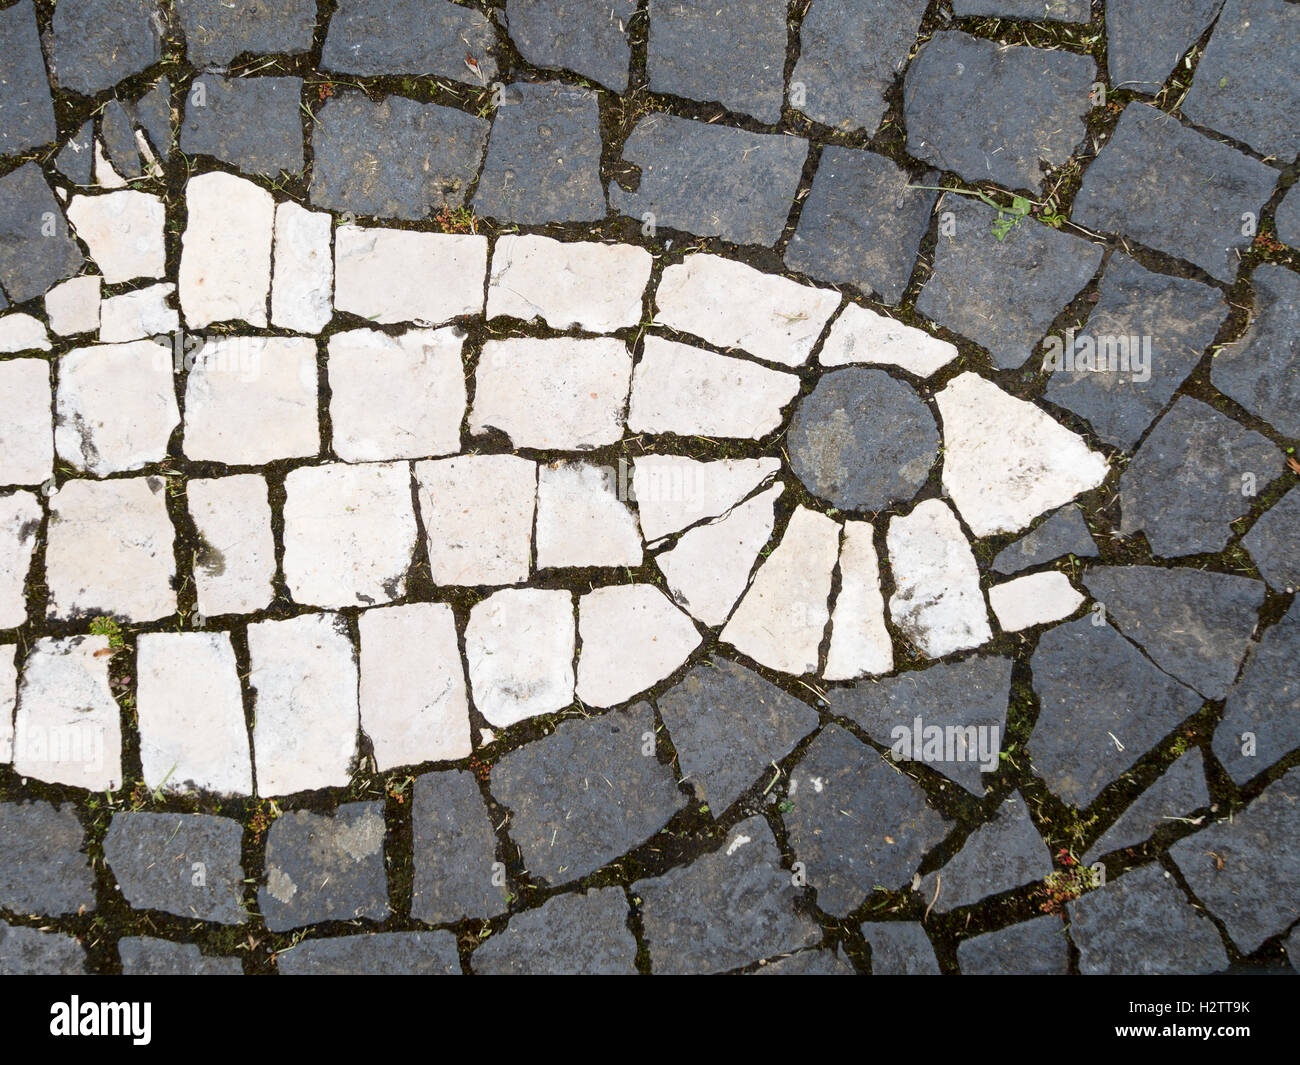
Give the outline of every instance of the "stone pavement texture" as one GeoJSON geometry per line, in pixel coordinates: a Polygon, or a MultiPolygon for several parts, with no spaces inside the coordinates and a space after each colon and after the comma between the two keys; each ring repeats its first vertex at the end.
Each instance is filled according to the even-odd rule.
{"type": "Polygon", "coordinates": [[[20,0],[0,6],[0,973],[252,974],[403,973],[1188,973],[1287,969],[1300,953],[1300,510],[1299,5],[1287,0],[812,0],[796,5],[686,0],[262,0],[20,0]]]}

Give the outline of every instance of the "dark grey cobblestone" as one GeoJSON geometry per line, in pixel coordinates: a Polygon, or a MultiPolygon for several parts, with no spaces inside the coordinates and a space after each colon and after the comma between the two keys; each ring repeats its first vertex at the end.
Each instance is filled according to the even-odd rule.
{"type": "Polygon", "coordinates": [[[459,975],[462,971],[458,956],[455,937],[445,930],[428,932],[376,933],[320,939],[306,939],[276,957],[277,970],[284,975],[459,975]]]}
{"type": "Polygon", "coordinates": [[[627,31],[637,10],[636,0],[510,0],[506,6],[509,36],[522,56],[529,63],[546,68],[564,68],[590,78],[619,93],[626,91],[631,54],[627,31]]]}
{"type": "Polygon", "coordinates": [[[63,213],[41,171],[35,163],[27,163],[0,179],[0,284],[11,301],[20,303],[42,294],[57,282],[74,275],[83,263],[82,253],[73,239],[63,213]]]}
{"type": "Polygon", "coordinates": [[[85,949],[73,937],[57,932],[24,927],[14,927],[0,920],[0,976],[45,975],[76,975],[84,972],[85,949]]]}
{"type": "Polygon", "coordinates": [[[205,154],[235,166],[244,173],[275,177],[282,171],[292,175],[301,172],[305,166],[300,105],[303,79],[292,77],[265,77],[228,79],[212,76],[199,76],[190,90],[190,100],[180,132],[179,148],[187,155],[205,154]],[[201,107],[194,104],[195,86],[201,86],[206,102],[201,107]]]}
{"type": "Polygon", "coordinates": [[[958,964],[962,973],[968,975],[1061,975],[1068,972],[1069,950],[1064,923],[1055,915],[1045,915],[1006,928],[965,939],[958,946],[958,964]]]}
{"type": "Polygon", "coordinates": [[[226,65],[241,54],[303,54],[311,49],[318,8],[314,0],[177,0],[176,7],[185,38],[187,59],[195,65],[226,65]]]}
{"type": "Polygon", "coordinates": [[[122,938],[117,944],[123,975],[169,976],[212,975],[242,975],[243,969],[238,959],[231,957],[215,957],[203,955],[197,945],[173,942],[151,937],[136,936],[122,938]]]}
{"type": "Polygon", "coordinates": [[[1154,832],[1173,823],[1174,819],[1188,817],[1193,811],[1210,805],[1210,798],[1205,781],[1203,754],[1197,747],[1183,755],[1158,778],[1155,783],[1135,799],[1084,855],[1083,862],[1089,865],[1107,853],[1133,846],[1150,838],[1154,832]]]}
{"type": "Polygon", "coordinates": [[[940,970],[931,942],[922,924],[914,922],[867,922],[860,928],[871,950],[871,971],[873,975],[938,975],[940,970]]]}
{"type": "Polygon", "coordinates": [[[505,929],[478,945],[471,958],[471,966],[476,973],[503,975],[634,975],[637,944],[627,925],[630,904],[621,888],[604,888],[585,895],[573,894],[555,896],[537,909],[513,917],[505,929]]]}
{"type": "Polygon", "coordinates": [[[0,71],[0,156],[12,155],[56,140],[57,130],[32,1],[25,0],[0,11],[0,54],[5,57],[4,69],[0,71]]]}
{"type": "Polygon", "coordinates": [[[47,49],[51,78],[59,87],[86,95],[93,95],[111,87],[129,76],[142,72],[162,58],[158,19],[159,11],[156,0],[63,0],[55,9],[47,49]]]}
{"type": "Polygon", "coordinates": [[[1001,573],[1010,574],[1072,554],[1080,558],[1096,557],[1100,553],[1078,506],[1068,505],[1055,513],[1031,532],[1006,548],[996,556],[992,564],[993,569],[1001,573]]]}
{"type": "Polygon", "coordinates": [[[1242,539],[1242,545],[1249,554],[1266,582],[1273,590],[1291,592],[1300,584],[1300,493],[1293,488],[1260,517],[1242,539]]]}
{"type": "Polygon", "coordinates": [[[42,802],[0,803],[0,907],[13,912],[54,915],[79,913],[96,909],[93,876],[86,850],[84,830],[72,805],[56,805],[42,802]]]}
{"type": "Polygon", "coordinates": [[[465,917],[492,917],[506,909],[506,887],[496,882],[496,841],[486,807],[473,774],[463,771],[428,773],[416,779],[413,796],[414,870],[411,912],[414,918],[430,924],[453,923],[465,917]]]}
{"type": "Polygon", "coordinates": [[[1105,11],[1108,68],[1111,88],[1137,91],[1154,95],[1169,77],[1176,64],[1199,39],[1215,18],[1225,0],[1107,0],[1105,11]]]}
{"type": "Polygon", "coordinates": [[[391,75],[430,75],[478,85],[492,82],[499,70],[492,51],[497,39],[489,19],[477,10],[445,0],[341,0],[329,23],[320,63],[325,70],[364,76],[391,75]],[[467,55],[475,60],[482,78],[466,64],[467,55]]]}

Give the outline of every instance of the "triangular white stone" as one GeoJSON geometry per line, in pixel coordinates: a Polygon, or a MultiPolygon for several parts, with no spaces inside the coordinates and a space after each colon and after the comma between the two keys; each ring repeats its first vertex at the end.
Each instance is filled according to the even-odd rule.
{"type": "Polygon", "coordinates": [[[649,455],[634,460],[632,486],[637,502],[642,534],[649,545],[705,519],[718,517],[732,508],[780,468],[779,460],[772,458],[701,461],[681,456],[649,455]]]}

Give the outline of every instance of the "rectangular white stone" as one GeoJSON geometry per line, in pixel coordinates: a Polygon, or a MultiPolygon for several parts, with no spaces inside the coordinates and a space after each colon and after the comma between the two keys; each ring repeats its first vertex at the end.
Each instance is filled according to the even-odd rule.
{"type": "Polygon", "coordinates": [[[271,256],[275,206],[271,194],[249,181],[221,172],[212,172],[189,179],[186,190],[188,221],[183,238],[178,280],[181,308],[190,329],[201,328],[211,323],[240,320],[257,327],[266,327],[271,278],[271,256]]]}
{"type": "Polygon", "coordinates": [[[130,343],[98,345],[74,349],[60,358],[56,408],[55,444],[60,460],[98,476],[138,469],[166,458],[172,433],[180,422],[170,348],[145,339],[130,343]]]}
{"type": "Polygon", "coordinates": [[[0,361],[0,485],[40,485],[52,476],[54,456],[53,418],[51,408],[51,364],[37,357],[0,361]]]}
{"type": "Polygon", "coordinates": [[[465,333],[453,326],[435,330],[412,330],[395,338],[375,330],[359,329],[335,334],[329,339],[327,373],[331,389],[330,409],[334,452],[344,461],[355,462],[438,456],[458,453],[466,402],[465,374],[461,355],[465,333]]]}
{"type": "Polygon", "coordinates": [[[137,290],[104,300],[101,306],[100,342],[122,342],[173,334],[179,327],[179,313],[167,303],[176,287],[168,282],[137,290]]]}
{"type": "Polygon", "coordinates": [[[407,463],[335,464],[301,467],[289,473],[285,482],[283,570],[290,593],[298,603],[327,607],[374,605],[403,597],[417,539],[417,528],[411,494],[411,469],[407,463]]]}
{"type": "Polygon", "coordinates": [[[342,225],[335,232],[335,309],[383,324],[407,322],[424,325],[439,325],[461,315],[482,314],[484,306],[484,284],[487,268],[487,240],[484,236],[440,234],[342,225]]]}
{"type": "Polygon", "coordinates": [[[314,338],[244,337],[224,337],[203,345],[187,378],[183,451],[189,459],[219,461],[231,465],[259,465],[285,458],[315,456],[320,450],[317,344],[314,338]]]}
{"type": "Polygon", "coordinates": [[[841,300],[839,292],[815,288],[714,255],[696,253],[665,270],[656,294],[656,322],[699,337],[720,348],[739,348],[760,358],[793,367],[805,364],[820,333],[841,300]]]}
{"type": "Polygon", "coordinates": [[[573,660],[576,640],[572,596],[568,591],[531,589],[504,589],[473,606],[465,633],[466,654],[475,706],[490,724],[501,729],[533,716],[559,711],[572,703],[574,688],[573,660]]]}
{"type": "Polygon", "coordinates": [[[1066,575],[1058,571],[1045,571],[1020,577],[992,586],[989,590],[989,601],[1000,626],[1006,632],[1019,631],[1037,625],[1060,621],[1074,613],[1085,599],[1071,584],[1066,575]]]}
{"type": "Polygon", "coordinates": [[[8,764],[12,762],[13,754],[13,734],[17,684],[16,654],[17,646],[10,644],[0,645],[0,764],[8,764]]]}
{"type": "Polygon", "coordinates": [[[45,307],[51,330],[62,337],[95,332],[99,327],[102,277],[94,275],[86,275],[67,280],[51,288],[45,295],[45,307]]]}
{"type": "Polygon", "coordinates": [[[577,675],[576,697],[590,707],[605,708],[627,701],[678,670],[702,640],[688,616],[670,602],[663,592],[649,584],[622,584],[599,587],[579,598],[579,627],[581,646],[577,675]]]}
{"type": "Polygon", "coordinates": [[[796,375],[772,369],[744,359],[726,356],[654,336],[646,336],[643,355],[634,372],[627,426],[634,432],[669,433],[686,436],[759,439],[777,428],[783,420],[782,409],[798,395],[800,381],[796,375]]]}
{"type": "Polygon", "coordinates": [[[142,633],[137,640],[137,708],[140,736],[140,753],[144,782],[151,789],[183,793],[197,790],[219,794],[251,795],[253,790],[250,748],[235,654],[228,633],[142,633]]]}
{"type": "Polygon", "coordinates": [[[825,515],[801,506],[794,511],[778,546],[760,567],[751,584],[719,637],[763,665],[794,675],[810,674],[818,669],[820,646],[830,617],[828,604],[840,540],[840,525],[825,515]]]}
{"type": "Polygon", "coordinates": [[[206,617],[260,611],[271,604],[276,563],[268,489],[263,475],[243,474],[228,477],[190,480],[187,487],[188,506],[202,545],[196,556],[193,569],[200,613],[206,617]]]}
{"type": "Polygon", "coordinates": [[[833,608],[827,663],[823,675],[828,680],[850,680],[869,675],[881,675],[893,670],[892,643],[885,622],[885,605],[880,586],[879,563],[873,540],[874,528],[869,522],[847,521],[840,553],[841,586],[833,608]]]}
{"type": "Polygon", "coordinates": [[[633,359],[624,342],[616,339],[514,338],[484,343],[475,376],[475,397],[469,424],[471,434],[493,429],[504,431],[516,448],[585,450],[617,442],[622,436],[633,359]]]}
{"type": "Polygon", "coordinates": [[[432,580],[439,585],[466,586],[516,584],[529,579],[538,466],[529,460],[509,455],[486,455],[433,460],[416,463],[419,506],[428,541],[429,564],[432,580]]]}
{"type": "Polygon", "coordinates": [[[103,793],[122,786],[120,711],[109,686],[109,639],[101,635],[38,639],[26,661],[19,690],[14,728],[14,770],[18,775],[103,793]]]}
{"type": "Polygon", "coordinates": [[[539,568],[594,566],[640,566],[643,555],[641,539],[633,512],[617,497],[617,478],[614,468],[576,462],[544,464],[539,469],[537,513],[537,564],[539,568]]]}
{"type": "Polygon", "coordinates": [[[40,531],[43,512],[37,496],[28,491],[17,491],[10,494],[0,494],[0,629],[14,629],[24,624],[28,617],[25,590],[31,567],[31,562],[40,531]]]}
{"type": "Polygon", "coordinates": [[[357,660],[343,617],[328,613],[252,623],[247,627],[251,669],[249,682],[255,693],[253,743],[258,795],[279,796],[307,790],[348,785],[357,747],[359,721],[357,660]]]}
{"type": "Polygon", "coordinates": [[[654,260],[648,251],[635,245],[586,242],[569,243],[538,235],[501,236],[494,245],[487,308],[487,317],[509,316],[529,321],[539,317],[556,330],[566,331],[575,327],[592,333],[607,333],[637,324],[641,319],[644,293],[654,260]]]}
{"type": "MultiPolygon", "coordinates": [[[[162,278],[166,273],[165,210],[163,202],[156,196],[135,190],[124,190],[102,195],[72,197],[65,213],[77,235],[87,244],[91,258],[100,269],[105,283],[116,284],[139,278],[162,278]]],[[[192,221],[194,208],[192,200],[189,208],[192,221]]]]}
{"type": "Polygon", "coordinates": [[[819,362],[824,366],[841,366],[855,364],[894,365],[920,377],[929,377],[958,355],[956,346],[918,329],[850,302],[832,327],[819,354],[819,362]]]}
{"type": "Polygon", "coordinates": [[[364,611],[360,617],[360,709],[362,729],[371,740],[376,765],[380,773],[399,766],[435,761],[452,761],[470,756],[472,750],[466,686],[453,611],[447,604],[419,603],[364,611]]]}
{"type": "Polygon", "coordinates": [[[166,509],[166,485],[162,477],[136,477],[103,481],[69,480],[51,499],[46,554],[46,578],[49,591],[47,614],[52,619],[67,620],[84,616],[113,615],[131,622],[147,622],[175,613],[177,607],[173,545],[174,534],[166,509]]]}
{"type": "Polygon", "coordinates": [[[271,321],[275,326],[302,333],[313,334],[321,332],[332,317],[333,260],[331,252],[332,219],[328,213],[310,211],[290,201],[283,201],[276,206],[275,220],[271,307],[271,321]]]}
{"type": "Polygon", "coordinates": [[[919,504],[908,514],[891,518],[887,534],[887,550],[896,588],[888,604],[895,624],[924,655],[935,658],[981,645],[992,637],[985,602],[979,586],[979,573],[973,553],[952,510],[940,499],[929,499],[919,504]]]}
{"type": "Polygon", "coordinates": [[[47,351],[52,348],[45,326],[39,319],[25,313],[11,313],[0,317],[0,354],[8,354],[29,351],[47,351]]]}

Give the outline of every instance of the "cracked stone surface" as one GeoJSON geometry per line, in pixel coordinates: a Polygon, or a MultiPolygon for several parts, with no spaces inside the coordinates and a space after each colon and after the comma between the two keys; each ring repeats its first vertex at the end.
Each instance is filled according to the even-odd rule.
{"type": "Polygon", "coordinates": [[[793,7],[694,0],[237,0],[10,0],[0,14],[0,946],[0,971],[181,975],[734,972],[776,975],[1201,972],[1295,965],[1297,699],[1297,364],[1295,5],[1284,0],[811,0],[793,7]],[[1065,846],[1110,881],[1076,894],[1065,846]]]}

